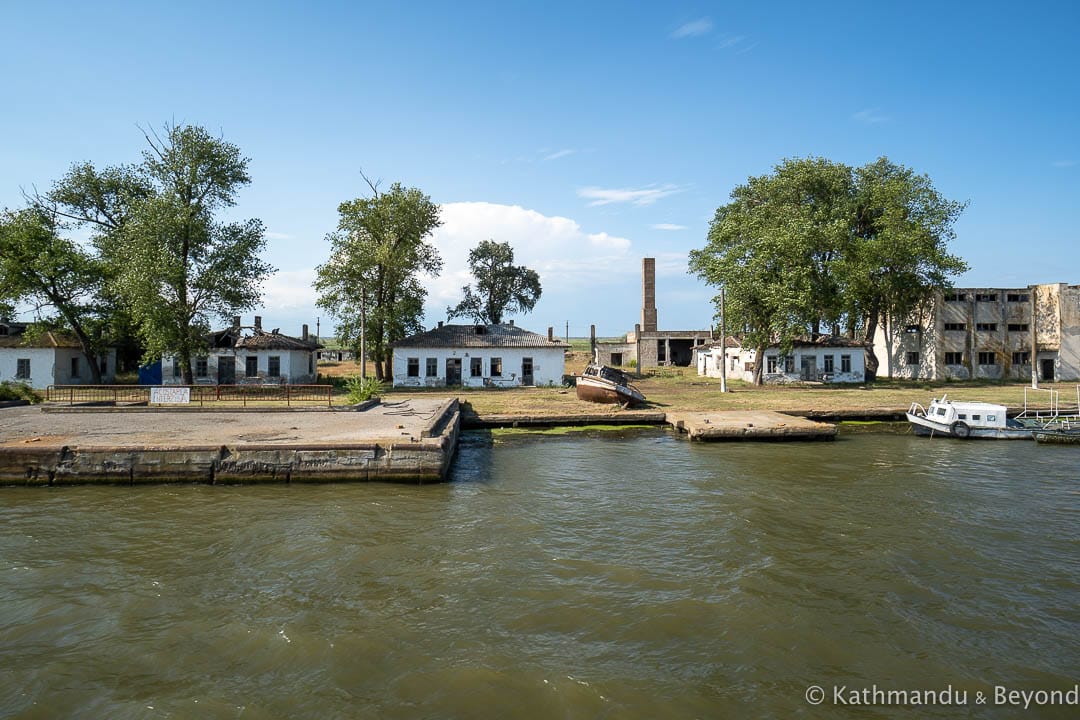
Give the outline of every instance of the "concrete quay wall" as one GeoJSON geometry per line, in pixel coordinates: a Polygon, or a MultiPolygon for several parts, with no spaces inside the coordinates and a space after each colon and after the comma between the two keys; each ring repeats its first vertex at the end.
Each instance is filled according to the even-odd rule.
{"type": "Polygon", "coordinates": [[[461,421],[457,400],[443,402],[421,428],[409,429],[405,423],[395,426],[403,431],[400,438],[384,438],[355,442],[283,441],[265,442],[226,441],[221,444],[152,444],[147,442],[101,445],[44,443],[0,444],[0,485],[51,486],[82,484],[111,484],[122,485],[176,483],[234,484],[379,481],[422,483],[439,482],[446,478],[457,444],[461,421]]]}

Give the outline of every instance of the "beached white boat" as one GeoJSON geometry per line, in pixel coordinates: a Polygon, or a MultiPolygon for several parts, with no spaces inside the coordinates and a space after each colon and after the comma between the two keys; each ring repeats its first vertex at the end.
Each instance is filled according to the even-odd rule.
{"type": "Polygon", "coordinates": [[[962,438],[1019,439],[1032,439],[1033,427],[1006,417],[1006,406],[982,402],[953,402],[944,397],[932,401],[927,409],[913,402],[906,415],[916,435],[962,438]]]}

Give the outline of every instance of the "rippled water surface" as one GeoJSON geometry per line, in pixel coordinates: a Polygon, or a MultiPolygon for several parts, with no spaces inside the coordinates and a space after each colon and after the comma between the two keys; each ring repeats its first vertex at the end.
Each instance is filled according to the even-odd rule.
{"type": "MultiPolygon", "coordinates": [[[[472,436],[461,449],[452,483],[434,486],[366,485],[0,489],[0,716],[24,718],[472,718],[1015,717],[1017,708],[842,708],[809,706],[803,696],[809,685],[988,691],[996,684],[1025,689],[1068,689],[1080,679],[1080,451],[1018,442],[962,442],[866,435],[832,443],[692,445],[661,433],[622,438],[563,438],[491,444],[472,436]]],[[[1077,708],[1027,710],[1022,717],[1076,717],[1077,708]]]]}

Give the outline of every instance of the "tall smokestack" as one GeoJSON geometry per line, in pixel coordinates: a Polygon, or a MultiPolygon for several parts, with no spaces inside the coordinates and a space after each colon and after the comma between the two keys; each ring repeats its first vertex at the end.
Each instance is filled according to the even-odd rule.
{"type": "Polygon", "coordinates": [[[642,291],[643,301],[641,319],[642,332],[657,332],[657,310],[655,302],[655,258],[643,258],[642,265],[642,291]]]}
{"type": "Polygon", "coordinates": [[[302,329],[302,339],[307,342],[309,338],[309,328],[307,324],[303,324],[302,329]]]}

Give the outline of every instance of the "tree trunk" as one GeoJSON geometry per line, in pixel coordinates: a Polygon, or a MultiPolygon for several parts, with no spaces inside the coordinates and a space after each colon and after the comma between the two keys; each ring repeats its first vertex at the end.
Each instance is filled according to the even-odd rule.
{"type": "Polygon", "coordinates": [[[759,386],[763,385],[763,373],[766,347],[762,345],[755,348],[755,361],[753,373],[753,383],[755,386],[759,386]]]}
{"type": "Polygon", "coordinates": [[[864,338],[866,363],[865,364],[865,381],[870,383],[876,380],[879,361],[874,351],[874,340],[878,323],[878,319],[877,314],[872,312],[867,318],[864,338]]]}

